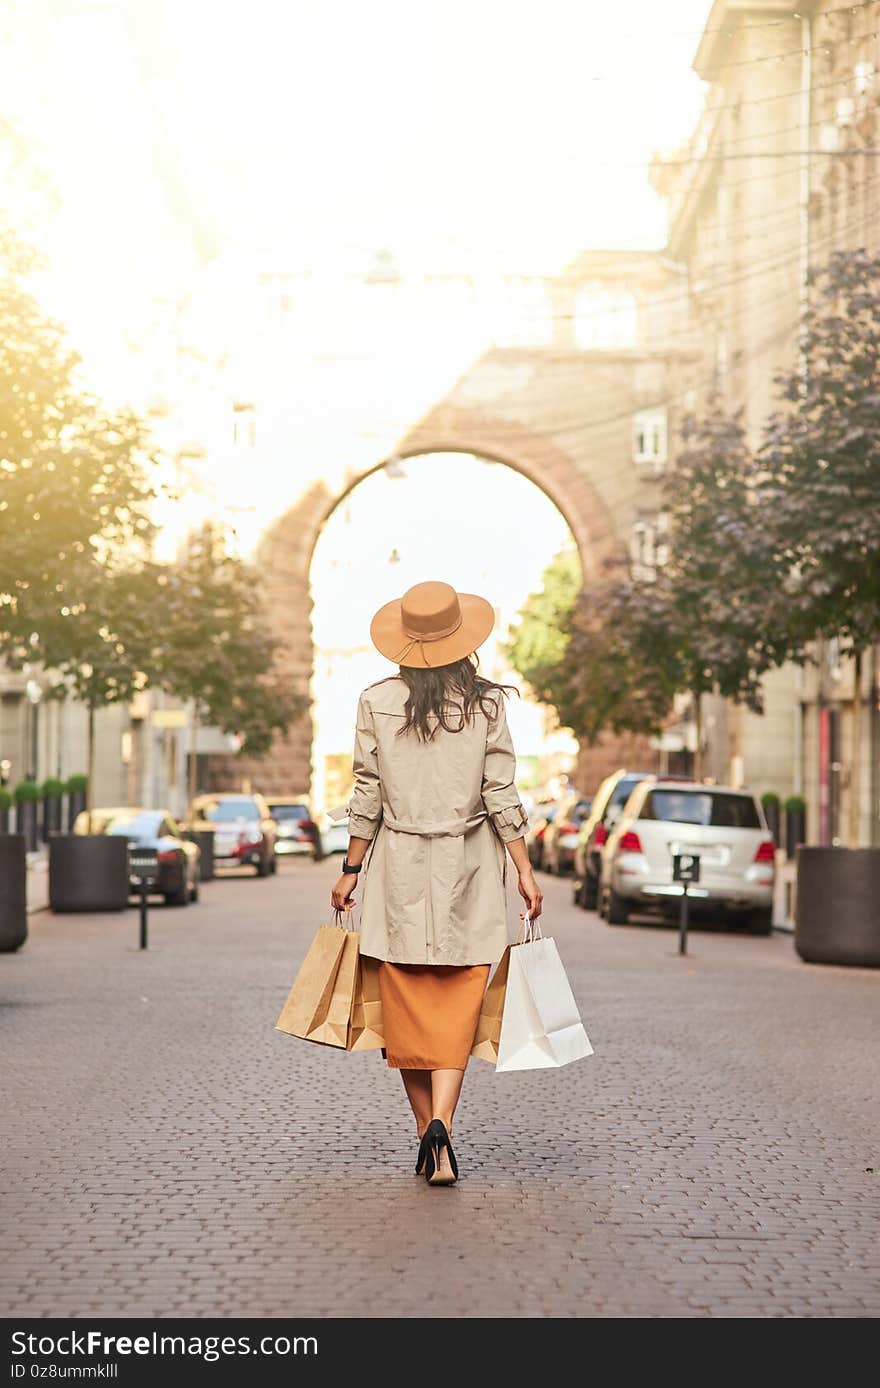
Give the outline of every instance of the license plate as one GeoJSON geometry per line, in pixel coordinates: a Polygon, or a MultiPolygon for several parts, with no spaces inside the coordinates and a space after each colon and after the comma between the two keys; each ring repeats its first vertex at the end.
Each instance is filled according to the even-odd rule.
{"type": "Polygon", "coordinates": [[[231,856],[238,840],[232,836],[218,836],[215,841],[215,856],[231,856]]]}
{"type": "Polygon", "coordinates": [[[723,867],[728,865],[730,858],[730,850],[728,846],[715,844],[710,845],[702,844],[681,843],[670,845],[671,855],[682,854],[699,856],[702,865],[710,867],[723,867]]]}

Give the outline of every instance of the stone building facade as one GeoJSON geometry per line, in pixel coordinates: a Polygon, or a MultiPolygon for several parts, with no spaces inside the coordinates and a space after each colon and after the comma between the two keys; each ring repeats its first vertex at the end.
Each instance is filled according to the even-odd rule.
{"type": "MultiPolygon", "coordinates": [[[[696,401],[717,390],[728,405],[742,410],[750,440],[756,444],[774,399],[774,376],[797,363],[799,314],[806,301],[806,271],[839,248],[866,246],[876,254],[880,237],[878,194],[878,68],[880,64],[880,3],[843,8],[834,3],[808,3],[797,10],[768,0],[714,0],[693,63],[709,85],[706,112],[686,149],[653,170],[656,183],[670,201],[669,253],[687,269],[694,323],[704,350],[704,377],[696,401]]],[[[871,726],[862,746],[859,806],[850,803],[853,670],[828,647],[819,650],[815,669],[784,668],[766,677],[763,718],[717,700],[708,700],[706,766],[714,777],[807,798],[810,842],[878,842],[878,768],[877,653],[866,662],[862,692],[871,726]]]]}

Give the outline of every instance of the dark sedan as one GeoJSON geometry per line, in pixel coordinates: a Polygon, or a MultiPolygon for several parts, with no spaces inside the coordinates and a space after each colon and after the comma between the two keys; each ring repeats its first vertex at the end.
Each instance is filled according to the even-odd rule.
{"type": "MultiPolygon", "coordinates": [[[[155,850],[158,860],[158,878],[151,888],[151,894],[162,895],[168,905],[185,906],[198,900],[200,851],[197,845],[182,837],[182,831],[172,816],[165,810],[149,810],[137,807],[119,807],[108,810],[96,809],[92,811],[91,830],[87,811],[78,816],[74,826],[74,833],[104,833],[128,838],[130,847],[149,848],[155,850]]],[[[130,878],[131,891],[139,890],[139,879],[130,878]]]]}

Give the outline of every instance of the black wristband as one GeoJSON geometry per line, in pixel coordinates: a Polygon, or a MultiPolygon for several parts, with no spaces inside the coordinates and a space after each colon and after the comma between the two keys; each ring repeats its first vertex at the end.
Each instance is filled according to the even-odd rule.
{"type": "Polygon", "coordinates": [[[359,864],[356,866],[350,864],[346,855],[343,860],[342,871],[343,874],[359,874],[363,865],[359,864]]]}

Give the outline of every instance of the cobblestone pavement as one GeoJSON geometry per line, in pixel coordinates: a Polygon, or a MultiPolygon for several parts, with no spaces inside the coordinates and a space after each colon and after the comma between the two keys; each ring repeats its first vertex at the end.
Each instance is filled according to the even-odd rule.
{"type": "Polygon", "coordinates": [[[570,906],[570,884],[548,880],[546,921],[565,959],[597,1054],[564,1070],[499,1075],[473,1061],[456,1127],[463,1180],[454,1189],[432,1190],[411,1174],[415,1146],[400,1084],[376,1053],[350,1056],[280,1036],[272,1025],[326,902],[338,861],[284,863],[277,879],[219,880],[206,885],[198,907],[152,910],[150,951],[136,951],[136,915],[32,917],[30,941],[17,956],[0,956],[0,1017],[6,1109],[0,1302],[4,1315],[498,1316],[864,1316],[880,1312],[876,1072],[878,973],[801,965],[789,939],[696,932],[689,960],[676,958],[674,933],[658,926],[612,928],[570,906]]]}

